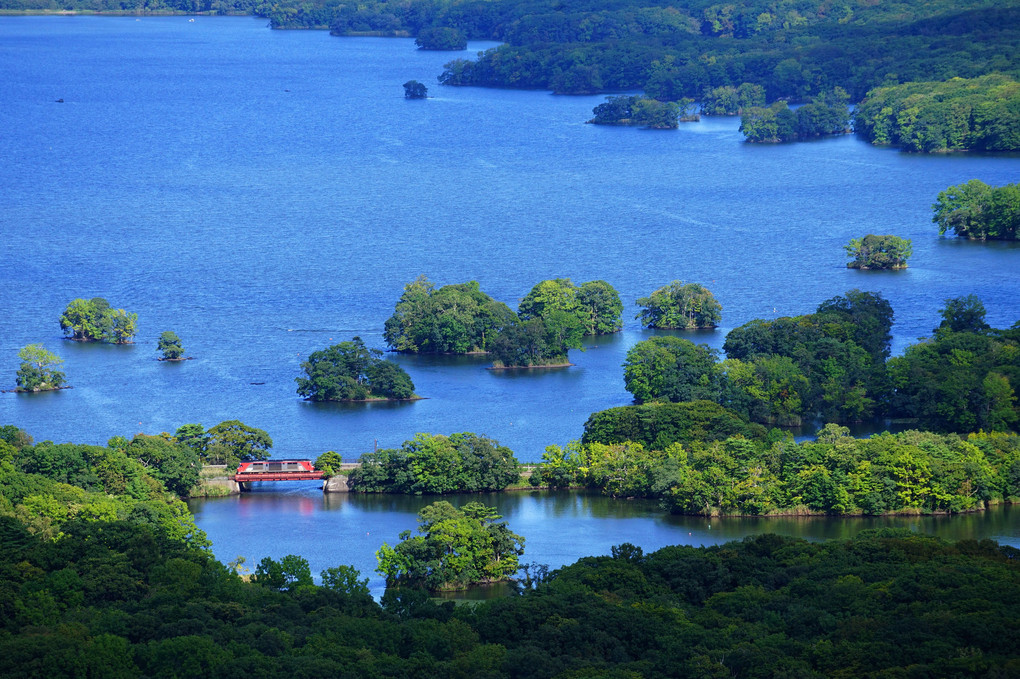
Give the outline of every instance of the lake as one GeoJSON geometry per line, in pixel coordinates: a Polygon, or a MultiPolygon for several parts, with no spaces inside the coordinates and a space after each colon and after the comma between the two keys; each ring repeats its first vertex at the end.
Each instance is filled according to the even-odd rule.
{"type": "Polygon", "coordinates": [[[602,97],[562,97],[540,92],[439,87],[434,78],[455,54],[419,51],[407,39],[335,38],[323,32],[269,30],[261,19],[229,17],[0,17],[0,202],[0,385],[13,388],[19,347],[39,341],[62,356],[71,391],[31,395],[0,394],[0,420],[18,424],[39,440],[105,443],[111,436],[174,431],[180,424],[237,419],[270,432],[278,457],[313,457],[332,449],[351,459],[377,445],[395,447],[418,432],[475,431],[511,447],[522,461],[537,461],[545,447],[578,438],[590,412],[630,403],[621,370],[627,349],[653,334],[639,327],[634,300],[675,279],[704,283],[723,304],[723,328],[694,337],[718,348],[729,329],[752,319],[811,312],[820,302],[855,287],[884,294],[895,308],[894,353],[932,331],[944,299],[974,292],[984,300],[992,326],[1005,327],[1020,319],[1016,244],[963,242],[938,236],[929,209],[939,190],[974,177],[997,185],[1020,179],[1020,156],[956,155],[926,157],[871,147],[850,136],[774,147],[745,145],[734,118],[709,118],[668,132],[584,125],[602,97]],[[301,362],[310,352],[357,335],[375,348],[404,285],[421,273],[439,285],[478,279],[483,290],[512,306],[542,279],[609,280],[625,300],[625,331],[570,354],[575,368],[521,373],[487,371],[485,358],[396,356],[427,400],[410,404],[307,404],[294,393],[301,362]],[[82,345],[62,340],[57,319],[71,298],[94,296],[139,314],[134,346],[82,345]],[[847,271],[843,244],[870,231],[912,238],[915,255],[903,272],[847,271]],[[193,361],[172,365],[157,362],[156,340],[163,330],[176,331],[193,361]],[[405,101],[401,84],[412,78],[428,84],[431,100],[405,101]]]}
{"type": "MultiPolygon", "coordinates": [[[[629,541],[650,552],[667,545],[716,545],[767,531],[812,540],[850,538],[862,530],[886,527],[910,529],[948,539],[989,538],[1020,548],[1020,506],[996,506],[984,512],[955,516],[878,517],[845,519],[826,517],[706,517],[672,516],[662,512],[654,501],[613,499],[596,494],[565,491],[518,491],[502,493],[455,495],[442,498],[457,506],[474,500],[497,508],[513,531],[525,537],[525,553],[521,563],[540,563],[555,568],[572,563],[583,556],[609,554],[612,547],[629,541]]],[[[197,523],[212,539],[214,555],[225,563],[244,556],[251,571],[265,555],[277,559],[292,553],[306,557],[316,578],[323,569],[344,564],[352,565],[368,578],[374,595],[380,596],[386,587],[381,576],[375,573],[375,551],[385,542],[394,547],[401,531],[416,529],[416,512],[439,497],[344,494],[322,494],[315,482],[258,483],[254,492],[227,498],[201,499],[189,501],[197,523]]]]}
{"type": "MultiPolygon", "coordinates": [[[[323,32],[267,30],[264,20],[232,17],[0,17],[0,386],[13,388],[20,347],[40,341],[63,357],[70,390],[40,394],[0,394],[0,423],[14,423],[38,439],[103,444],[112,436],[173,431],[180,425],[237,419],[271,433],[277,457],[312,457],[331,449],[350,459],[377,446],[398,446],[418,432],[471,431],[497,439],[524,461],[538,461],[545,447],[578,438],[590,412],[630,403],[621,368],[628,348],[654,334],[639,327],[635,300],[676,279],[709,286],[723,306],[723,327],[691,337],[719,348],[728,330],[750,320],[811,312],[824,300],[854,288],[883,293],[895,309],[894,354],[932,331],[944,299],[974,293],[984,300],[992,326],[1005,327],[1020,319],[1017,244],[964,242],[937,236],[930,208],[939,190],[973,178],[999,185],[1020,179],[1020,156],[961,154],[925,157],[872,147],[850,136],[774,147],[745,145],[734,118],[710,118],[666,132],[585,125],[600,97],[565,97],[536,92],[439,87],[435,78],[455,54],[418,51],[409,39],[333,38],[323,32]],[[438,285],[477,280],[484,291],[512,306],[543,278],[606,279],[625,301],[625,328],[615,336],[592,339],[568,369],[520,372],[487,371],[484,357],[395,356],[427,400],[396,404],[311,404],[296,396],[294,379],[308,353],[354,336],[383,349],[382,328],[406,284],[423,273],[438,285]],[[139,315],[137,342],[129,346],[83,345],[62,340],[58,319],[70,299],[95,295],[139,315]],[[844,244],[869,232],[913,239],[911,267],[899,273],[846,270],[844,244]],[[192,362],[158,363],[155,342],[165,329],[178,333],[192,362]],[[405,101],[401,84],[412,78],[428,84],[431,99],[405,101]]],[[[316,569],[349,561],[370,572],[374,549],[414,523],[415,499],[323,496],[298,487],[194,504],[200,525],[214,538],[218,557],[305,554],[316,569]]],[[[664,516],[652,505],[568,496],[539,499],[518,493],[497,498],[512,528],[529,539],[528,559],[556,565],[628,540],[648,548],[683,539],[716,541],[771,527],[768,520],[737,530],[664,516]]],[[[967,535],[986,519],[965,517],[947,521],[967,535]]],[[[823,525],[840,532],[841,521],[791,520],[790,526],[823,525]]],[[[941,518],[912,523],[926,530],[941,518]]]]}

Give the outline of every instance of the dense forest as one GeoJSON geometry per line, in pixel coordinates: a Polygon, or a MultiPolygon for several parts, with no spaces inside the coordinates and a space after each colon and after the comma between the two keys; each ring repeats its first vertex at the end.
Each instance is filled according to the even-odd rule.
{"type": "Polygon", "coordinates": [[[1020,384],[1020,325],[995,330],[985,323],[985,307],[974,295],[947,300],[933,336],[907,348],[902,356],[889,358],[893,309],[880,294],[853,290],[821,303],[814,314],[748,322],[730,331],[723,345],[726,358],[720,361],[717,350],[674,336],[653,337],[630,348],[624,367],[625,386],[638,402],[710,400],[726,407],[748,420],[769,425],[794,426],[813,419],[829,422],[869,421],[877,416],[909,418],[926,430],[965,433],[978,430],[1009,431],[1020,419],[1014,385],[1020,384]]]}
{"type": "Polygon", "coordinates": [[[11,679],[34,677],[365,677],[510,678],[676,676],[859,676],[867,672],[892,676],[1013,676],[1019,671],[1020,552],[987,540],[952,543],[903,531],[866,531],[853,540],[818,543],[767,535],[710,548],[668,547],[649,554],[630,544],[615,546],[611,556],[589,557],[551,573],[540,567],[529,568],[519,594],[472,607],[436,603],[421,589],[389,588],[377,604],[357,570],[342,565],[324,570],[318,587],[303,557],[264,558],[250,576],[242,576],[243,564],[219,564],[203,545],[160,529],[141,512],[67,520],[54,535],[36,532],[11,509],[13,488],[43,483],[40,476],[16,471],[4,460],[0,532],[0,674],[11,679]]]}
{"type": "Polygon", "coordinates": [[[687,413],[654,410],[684,406],[689,412],[720,407],[704,401],[666,406],[631,406],[593,414],[582,439],[563,446],[550,446],[543,456],[543,464],[532,473],[531,482],[537,486],[592,488],[614,497],[658,498],[663,508],[673,513],[711,516],[718,514],[756,515],[783,514],[879,515],[890,513],[946,513],[979,510],[991,503],[1020,500],[1020,438],[1012,434],[972,434],[965,437],[914,431],[876,435],[864,440],[851,437],[848,429],[832,424],[824,426],[816,441],[797,443],[775,430],[752,440],[741,435],[690,437],[684,426],[667,426],[670,419],[687,413]],[[634,423],[656,417],[659,426],[634,428],[634,423]]]}
{"type": "MultiPolygon", "coordinates": [[[[524,565],[516,594],[473,607],[434,602],[422,588],[390,586],[377,604],[357,570],[343,564],[323,570],[316,585],[307,561],[298,555],[262,559],[250,573],[241,560],[227,566],[213,559],[206,539],[167,484],[182,481],[180,461],[189,451],[161,437],[117,438],[107,447],[32,442],[27,433],[7,425],[0,430],[0,673],[5,677],[269,676],[418,677],[722,676],[767,677],[782,671],[805,677],[887,672],[900,676],[1010,676],[1020,670],[1017,610],[1020,605],[1020,551],[987,540],[952,543],[903,531],[867,531],[852,540],[817,543],[765,535],[710,548],[668,547],[647,555],[631,544],[614,546],[611,556],[589,557],[551,573],[539,564],[524,565]]],[[[488,536],[477,567],[460,558],[456,563],[498,580],[517,564],[526,536],[514,535],[490,510],[474,502],[458,510],[442,502],[421,513],[421,536],[406,536],[404,549],[381,547],[380,566],[395,581],[417,577],[400,568],[430,554],[429,538],[488,536]],[[507,555],[508,564],[485,557],[485,548],[507,555]]],[[[782,457],[802,465],[800,492],[808,503],[827,486],[819,480],[828,459],[854,460],[857,443],[830,429],[815,444],[787,444],[782,457]]],[[[907,434],[900,443],[922,449],[946,447],[975,460],[1007,451],[1016,464],[1016,437],[982,435],[964,440],[907,434]]],[[[867,445],[886,449],[892,462],[900,458],[886,436],[867,445]]],[[[724,441],[731,457],[749,440],[724,441]]]]}

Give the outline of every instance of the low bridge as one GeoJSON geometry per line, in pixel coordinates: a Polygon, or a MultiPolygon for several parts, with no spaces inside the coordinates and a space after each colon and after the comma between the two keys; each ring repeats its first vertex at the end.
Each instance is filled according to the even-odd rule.
{"type": "Polygon", "coordinates": [[[292,481],[321,480],[325,478],[325,473],[320,470],[315,469],[312,460],[279,459],[275,460],[241,462],[235,474],[231,475],[230,479],[238,483],[241,492],[250,490],[250,483],[260,481],[292,481]]]}

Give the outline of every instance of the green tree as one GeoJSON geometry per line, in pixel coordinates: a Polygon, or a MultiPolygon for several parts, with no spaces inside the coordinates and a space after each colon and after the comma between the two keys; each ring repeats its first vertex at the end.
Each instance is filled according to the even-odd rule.
{"type": "Polygon", "coordinates": [[[411,80],[403,83],[404,91],[404,95],[406,99],[423,99],[427,98],[427,87],[422,83],[416,80],[411,80]]]}
{"type": "Polygon", "coordinates": [[[359,336],[310,354],[308,360],[300,364],[307,377],[294,378],[298,385],[297,393],[313,401],[339,401],[366,400],[371,398],[406,399],[414,396],[414,385],[407,373],[395,363],[381,359],[381,351],[367,348],[359,336]]]}
{"type": "Polygon", "coordinates": [[[152,476],[162,481],[166,488],[177,496],[186,498],[194,487],[199,483],[201,463],[198,455],[192,448],[160,436],[150,436],[138,433],[124,450],[128,456],[137,460],[147,469],[152,476]]]}
{"type": "Polygon", "coordinates": [[[653,129],[676,129],[682,113],[686,120],[697,120],[696,116],[690,111],[692,100],[685,99],[679,104],[673,101],[660,101],[656,99],[636,96],[619,95],[607,97],[605,102],[593,108],[593,117],[587,123],[607,125],[628,125],[641,126],[653,129]]]}
{"type": "Polygon", "coordinates": [[[684,284],[680,281],[674,281],[669,285],[659,288],[648,297],[638,299],[636,303],[644,309],[636,316],[647,327],[669,329],[691,329],[716,327],[721,319],[721,306],[708,289],[697,283],[684,284]]]}
{"type": "Polygon", "coordinates": [[[907,259],[912,255],[912,242],[908,239],[903,239],[890,235],[877,235],[869,234],[862,238],[852,239],[844,248],[851,261],[847,263],[847,268],[860,269],[901,269],[907,267],[907,259]]]}
{"type": "Polygon", "coordinates": [[[511,532],[494,509],[476,502],[467,503],[459,510],[443,500],[423,508],[418,514],[418,535],[412,536],[411,530],[400,533],[401,542],[394,548],[385,543],[376,553],[379,566],[376,570],[386,578],[387,586],[421,587],[433,591],[462,589],[474,584],[497,582],[508,579],[518,571],[519,558],[524,552],[524,538],[511,532]]]}
{"type": "Polygon", "coordinates": [[[696,401],[676,403],[651,403],[613,408],[593,413],[586,422],[581,440],[582,445],[598,442],[608,445],[630,442],[640,443],[648,449],[663,450],[676,443],[693,444],[698,442],[722,440],[731,437],[741,437],[751,439],[764,439],[766,431],[761,425],[749,423],[731,410],[710,401],[696,401]]]}
{"type": "Polygon", "coordinates": [[[370,598],[370,591],[368,585],[368,578],[361,578],[358,570],[348,564],[322,570],[320,574],[323,588],[349,595],[370,598]]]}
{"type": "Polygon", "coordinates": [[[933,207],[934,214],[932,219],[939,227],[940,236],[951,230],[957,235],[976,240],[1014,240],[1020,238],[1020,183],[994,187],[974,178],[964,184],[952,186],[939,193],[933,207]]]}
{"type": "Polygon", "coordinates": [[[968,295],[944,300],[945,306],[939,312],[943,319],[936,331],[945,330],[956,332],[983,333],[991,327],[985,322],[986,310],[981,300],[974,294],[968,295]]]}
{"type": "Polygon", "coordinates": [[[182,359],[184,351],[181,340],[174,331],[164,331],[159,338],[157,345],[157,349],[162,352],[163,356],[162,360],[170,361],[182,359]]]}
{"type": "Polygon", "coordinates": [[[313,464],[314,468],[324,472],[327,477],[335,475],[341,471],[343,463],[343,459],[339,454],[334,451],[327,451],[317,457],[313,464]]]}
{"type": "Polygon", "coordinates": [[[544,316],[510,324],[502,330],[494,340],[491,347],[494,367],[523,367],[564,364],[568,362],[568,350],[581,348],[584,328],[577,315],[557,309],[546,312],[544,316]]]}
{"type": "Polygon", "coordinates": [[[525,321],[537,318],[543,318],[553,311],[561,311],[576,315],[579,309],[576,286],[568,279],[557,278],[540,282],[534,286],[519,304],[517,313],[520,319],[525,321]]]}
{"type": "Polygon", "coordinates": [[[63,362],[61,358],[45,349],[42,344],[32,344],[24,347],[17,353],[22,362],[17,372],[17,386],[19,391],[39,391],[56,389],[62,386],[66,380],[63,372],[56,370],[63,362]]]}
{"type": "Polygon", "coordinates": [[[295,555],[286,555],[278,562],[269,557],[265,557],[261,560],[252,576],[251,581],[273,590],[292,592],[302,587],[313,587],[314,585],[308,561],[302,557],[295,555]]]}
{"type": "Polygon", "coordinates": [[[622,317],[623,305],[619,295],[615,288],[607,282],[600,280],[585,282],[576,290],[576,299],[578,306],[578,314],[584,326],[586,335],[602,335],[618,332],[622,327],[622,317]]]}
{"type": "Polygon", "coordinates": [[[174,432],[174,438],[180,443],[187,446],[192,449],[203,459],[205,459],[208,435],[202,424],[194,423],[182,425],[174,432]]]}
{"type": "Polygon", "coordinates": [[[492,339],[507,325],[517,320],[516,314],[505,304],[496,301],[481,291],[476,281],[437,288],[423,275],[407,284],[392,316],[384,324],[384,338],[389,347],[398,351],[414,353],[455,353],[459,354],[486,351],[492,339]]]}
{"type": "Polygon", "coordinates": [[[686,339],[669,336],[651,338],[638,343],[628,351],[624,367],[625,387],[638,402],[657,400],[666,400],[675,402],[699,400],[717,400],[719,396],[719,374],[716,368],[716,351],[703,344],[698,346],[686,339]]]}
{"type": "Polygon", "coordinates": [[[487,437],[466,432],[452,434],[448,436],[419,433],[412,439],[404,442],[400,450],[382,450],[362,455],[359,467],[353,470],[347,479],[352,490],[366,492],[387,492],[421,494],[440,494],[458,492],[488,492],[502,490],[520,479],[520,466],[512,450],[487,437]]]}
{"type": "Polygon", "coordinates": [[[467,46],[467,38],[464,33],[455,27],[429,27],[421,30],[415,40],[415,44],[421,49],[426,50],[455,51],[465,50],[467,46]]]}
{"type": "Polygon", "coordinates": [[[246,425],[236,420],[222,422],[210,428],[206,433],[206,460],[210,463],[220,463],[235,467],[240,460],[264,460],[269,458],[273,442],[269,435],[263,430],[246,425]]]}
{"type": "Polygon", "coordinates": [[[137,314],[111,308],[106,299],[97,297],[90,300],[76,299],[69,303],[60,319],[60,325],[66,336],[77,341],[103,341],[121,344],[130,342],[137,329],[137,314]]]}
{"type": "Polygon", "coordinates": [[[596,335],[607,334],[618,331],[622,326],[622,303],[616,290],[607,282],[599,280],[586,282],[579,287],[573,284],[570,279],[557,278],[543,281],[535,285],[521,301],[518,310],[519,319],[526,321],[538,318],[548,318],[551,312],[559,311],[575,316],[582,325],[586,335],[596,335]]]}

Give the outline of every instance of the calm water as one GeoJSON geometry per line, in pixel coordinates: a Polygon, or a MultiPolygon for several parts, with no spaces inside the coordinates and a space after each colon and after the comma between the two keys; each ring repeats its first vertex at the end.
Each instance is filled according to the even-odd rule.
{"type": "MultiPolygon", "coordinates": [[[[951,539],[988,538],[1020,548],[1020,507],[1003,506],[981,513],[952,517],[888,517],[863,519],[799,518],[707,518],[667,516],[652,501],[614,500],[602,496],[564,492],[530,492],[453,496],[446,498],[456,505],[477,500],[498,508],[513,531],[526,537],[524,563],[544,563],[553,568],[569,564],[584,556],[609,554],[612,546],[627,542],[639,545],[649,552],[669,544],[712,545],[740,539],[751,534],[770,532],[810,539],[850,538],[863,529],[885,527],[906,528],[951,539]]],[[[315,484],[290,483],[264,484],[255,492],[229,498],[190,501],[196,520],[211,538],[215,555],[224,563],[244,555],[251,570],[266,555],[277,559],[288,554],[300,554],[308,560],[316,577],[325,568],[348,563],[359,569],[377,595],[385,589],[383,580],[375,571],[375,552],[383,542],[396,545],[400,531],[416,529],[416,511],[437,498],[343,494],[323,495],[315,484]]]]}
{"type": "MultiPolygon", "coordinates": [[[[670,133],[584,125],[599,97],[556,97],[546,93],[442,88],[434,80],[451,54],[416,51],[410,39],[334,39],[321,32],[272,32],[259,19],[229,18],[0,17],[0,386],[13,388],[19,347],[39,341],[62,356],[72,390],[38,395],[0,394],[0,423],[17,423],[39,440],[103,443],[113,436],[172,431],[182,423],[239,419],[271,433],[277,456],[315,456],[329,448],[352,458],[376,445],[395,447],[418,432],[474,431],[497,438],[525,461],[538,460],[545,446],[577,438],[590,412],[629,403],[620,368],[629,347],[650,335],[636,323],[634,300],[675,279],[708,284],[724,307],[723,328],[696,337],[718,347],[729,329],[749,320],[810,312],[823,300],[856,287],[883,293],[896,309],[895,352],[932,330],[943,299],[973,292],[985,300],[991,325],[1006,326],[1020,318],[1016,279],[1020,248],[1006,244],[974,244],[936,237],[929,208],[939,190],[975,177],[992,184],[1020,181],[1020,156],[915,156],[870,147],[851,137],[769,148],[743,144],[736,119],[709,119],[670,133]],[[427,400],[400,405],[319,405],[302,402],[293,391],[300,363],[309,352],[356,335],[381,348],[381,331],[405,283],[424,273],[439,285],[477,279],[483,290],[513,306],[542,278],[607,279],[627,303],[625,331],[571,355],[575,368],[523,374],[485,371],[485,359],[397,356],[427,400]],[[138,344],[124,348],[62,342],[57,318],[70,299],[94,295],[139,314],[138,344]],[[847,271],[842,245],[869,232],[913,238],[911,268],[895,274],[847,271]],[[172,365],[156,362],[155,339],[167,329],[177,331],[194,361],[172,365]],[[405,102],[401,84],[412,78],[428,83],[432,99],[405,102]]],[[[413,524],[418,500],[323,496],[313,487],[195,504],[200,525],[214,538],[219,557],[305,554],[317,569],[343,562],[371,572],[373,550],[413,524]]],[[[514,529],[528,537],[528,559],[558,565],[629,539],[649,549],[675,541],[707,543],[773,527],[771,522],[708,523],[667,518],[650,505],[568,496],[537,499],[527,494],[497,498],[514,529]]],[[[1014,513],[913,524],[1016,539],[1014,529],[978,530],[1014,513]]],[[[782,530],[822,536],[864,525],[813,520],[784,522],[782,530]]]]}
{"type": "Polygon", "coordinates": [[[705,282],[723,303],[723,327],[698,339],[719,346],[728,329],[752,319],[811,312],[820,301],[856,286],[883,293],[896,309],[896,351],[931,331],[944,298],[974,292],[984,298],[992,325],[1010,325],[1020,317],[1016,280],[1020,249],[1006,244],[972,244],[936,237],[929,206],[941,188],[976,177],[993,185],[1020,180],[1020,157],[914,156],[870,147],[851,137],[768,148],[743,144],[736,119],[710,119],[669,133],[584,125],[599,97],[557,97],[545,93],[445,88],[434,83],[450,53],[418,52],[409,39],[331,38],[324,32],[274,32],[252,18],[0,17],[0,385],[13,388],[19,347],[39,341],[61,354],[72,391],[37,395],[0,394],[0,421],[16,423],[39,439],[103,443],[114,435],[171,431],[182,423],[238,419],[271,433],[279,456],[314,456],[330,448],[352,458],[374,446],[395,446],[419,432],[482,432],[513,448],[522,460],[538,460],[545,446],[577,438],[590,412],[631,402],[620,369],[628,347],[650,335],[636,323],[634,300],[675,279],[705,282]],[[397,356],[428,401],[396,405],[313,405],[294,393],[300,362],[310,352],[356,335],[382,348],[381,330],[405,284],[423,272],[439,285],[477,279],[485,291],[513,306],[542,278],[611,281],[627,304],[625,331],[571,356],[576,368],[523,374],[485,371],[486,360],[397,356]],[[131,347],[84,346],[60,340],[58,318],[69,299],[99,295],[139,315],[138,343],[131,347]],[[915,255],[906,272],[873,274],[845,270],[843,244],[870,231],[913,238],[915,255]],[[171,366],[156,362],[155,340],[166,329],[177,331],[193,361],[171,366]],[[401,83],[413,78],[430,84],[431,100],[404,101],[401,83]]]}

